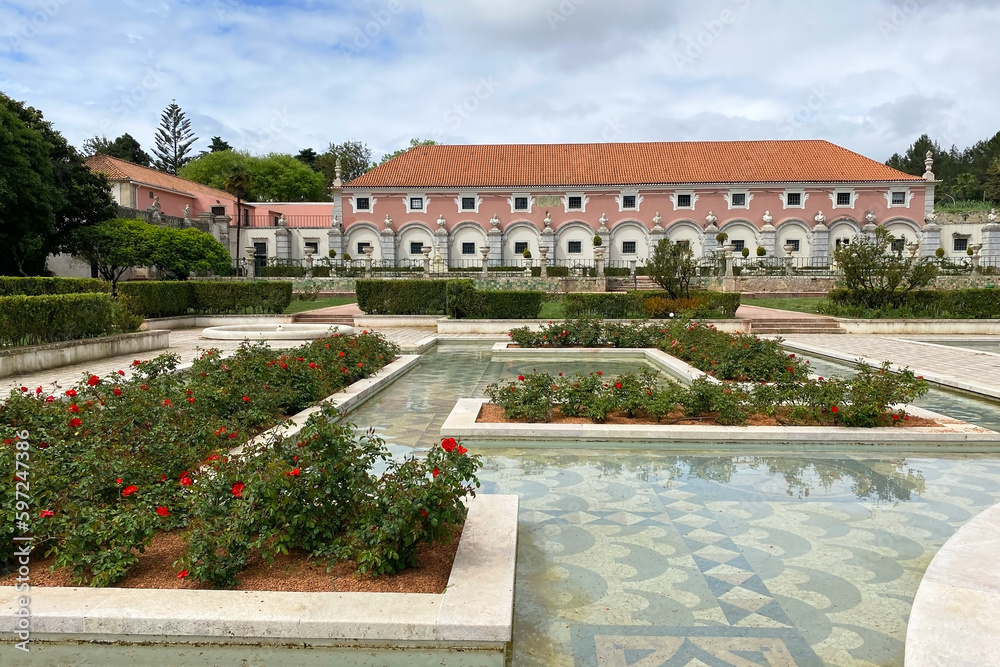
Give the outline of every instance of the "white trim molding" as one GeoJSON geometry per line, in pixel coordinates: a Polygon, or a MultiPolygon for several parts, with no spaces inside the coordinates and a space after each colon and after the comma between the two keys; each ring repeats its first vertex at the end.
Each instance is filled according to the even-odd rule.
{"type": "Polygon", "coordinates": [[[783,209],[805,209],[805,205],[810,195],[804,191],[806,190],[799,188],[787,188],[780,196],[783,209]],[[796,193],[800,194],[800,205],[788,205],[788,195],[796,193]]]}
{"type": "Polygon", "coordinates": [[[459,213],[470,212],[479,213],[479,208],[483,201],[483,198],[479,196],[477,192],[460,192],[458,196],[454,199],[459,213]],[[475,203],[474,208],[472,209],[463,209],[462,202],[463,198],[473,198],[475,203]]]}
{"type": "Polygon", "coordinates": [[[695,210],[697,201],[699,199],[699,195],[695,194],[693,190],[675,190],[670,196],[674,211],[681,210],[695,210]],[[689,195],[691,204],[688,206],[679,206],[678,203],[679,197],[683,195],[689,195]]]}
{"type": "Polygon", "coordinates": [[[427,213],[430,199],[424,192],[412,192],[406,194],[403,198],[404,206],[405,204],[407,214],[422,213],[427,213]],[[422,198],[422,209],[415,209],[411,208],[411,198],[422,198]]]}
{"type": "Polygon", "coordinates": [[[614,198],[619,208],[619,212],[632,211],[639,212],[644,197],[640,195],[638,189],[622,189],[619,194],[614,198]],[[624,200],[626,196],[631,196],[635,197],[635,206],[627,208],[624,205],[624,200]]]}
{"type": "Polygon", "coordinates": [[[513,192],[507,200],[512,214],[528,214],[532,213],[535,202],[535,198],[530,193],[524,192],[513,192]],[[515,209],[515,203],[517,198],[522,198],[522,197],[527,199],[527,209],[515,209]]]}
{"type": "Polygon", "coordinates": [[[887,203],[887,208],[910,208],[910,203],[915,196],[915,193],[908,187],[893,187],[888,190],[889,191],[882,193],[887,203]],[[905,204],[894,204],[892,201],[892,195],[895,193],[905,193],[905,204]]]}
{"type": "Polygon", "coordinates": [[[367,194],[363,195],[353,194],[350,200],[354,214],[363,213],[372,213],[376,204],[377,200],[373,194],[367,194]],[[357,198],[367,198],[369,201],[369,209],[357,209],[357,198]]]}
{"type": "Polygon", "coordinates": [[[740,209],[750,210],[750,203],[755,196],[748,189],[732,189],[723,195],[729,209],[727,210],[740,209]],[[736,205],[732,204],[733,196],[738,194],[744,194],[744,205],[736,205]]]}
{"type": "Polygon", "coordinates": [[[577,192],[575,191],[567,191],[563,197],[562,202],[564,206],[564,212],[567,213],[578,211],[582,213],[586,213],[586,207],[590,200],[582,191],[577,192]],[[569,201],[571,197],[580,197],[581,201],[581,208],[577,209],[571,209],[569,206],[569,201]]]}
{"type": "Polygon", "coordinates": [[[854,209],[856,203],[859,195],[853,188],[835,188],[832,192],[828,193],[833,209],[854,209]],[[838,195],[849,192],[851,204],[845,205],[838,204],[838,195]]]}

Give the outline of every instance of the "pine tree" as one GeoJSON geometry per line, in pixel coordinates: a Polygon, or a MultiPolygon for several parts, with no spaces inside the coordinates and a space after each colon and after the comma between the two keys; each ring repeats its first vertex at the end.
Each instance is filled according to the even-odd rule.
{"type": "Polygon", "coordinates": [[[161,120],[155,136],[156,145],[153,152],[156,157],[155,167],[167,173],[174,174],[192,158],[187,156],[193,143],[198,140],[190,126],[190,122],[174,99],[161,115],[161,120]]]}

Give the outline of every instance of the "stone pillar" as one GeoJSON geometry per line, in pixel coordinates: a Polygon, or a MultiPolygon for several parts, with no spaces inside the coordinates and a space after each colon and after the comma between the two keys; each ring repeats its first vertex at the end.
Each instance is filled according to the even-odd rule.
{"type": "Polygon", "coordinates": [[[340,228],[335,226],[328,231],[328,243],[330,250],[333,250],[336,254],[336,258],[342,259],[344,252],[344,235],[340,228]]]}
{"type": "Polygon", "coordinates": [[[540,263],[540,278],[547,278],[547,269],[549,246],[539,245],[540,263]]]}
{"type": "Polygon", "coordinates": [[[988,223],[981,228],[982,254],[983,257],[992,258],[1000,257],[1000,223],[996,222],[996,212],[992,209],[988,217],[988,223]]]}
{"type": "Polygon", "coordinates": [[[813,229],[812,250],[811,256],[816,260],[816,264],[823,265],[829,264],[830,260],[830,245],[829,241],[830,235],[830,229],[822,222],[816,224],[813,229]]]}
{"type": "Polygon", "coordinates": [[[785,275],[789,276],[793,275],[793,258],[792,253],[794,249],[794,246],[790,244],[783,245],[784,255],[783,262],[784,260],[785,275]]]}
{"type": "Polygon", "coordinates": [[[725,278],[733,278],[733,253],[735,249],[735,246],[728,244],[721,248],[721,250],[724,254],[725,260],[725,278]]]}
{"type": "Polygon", "coordinates": [[[980,253],[982,248],[982,244],[975,244],[968,247],[973,251],[971,258],[972,271],[971,272],[972,276],[980,276],[980,253]]]}
{"type": "Polygon", "coordinates": [[[423,257],[423,276],[425,279],[430,277],[430,253],[432,249],[430,246],[422,246],[421,250],[423,257]]]}
{"type": "Polygon", "coordinates": [[[491,251],[491,247],[481,247],[480,251],[482,258],[482,268],[481,275],[485,280],[488,276],[488,268],[491,251]]]}
{"type": "Polygon", "coordinates": [[[245,258],[239,260],[242,266],[243,274],[245,277],[250,278],[255,276],[255,249],[252,244],[248,244],[245,250],[245,258]]]}
{"type": "Polygon", "coordinates": [[[367,245],[364,247],[365,257],[364,259],[365,263],[365,278],[372,278],[372,257],[374,249],[371,245],[367,245]]]}
{"type": "Polygon", "coordinates": [[[933,164],[933,155],[931,151],[927,151],[925,158],[925,172],[922,176],[926,182],[925,190],[924,209],[924,215],[925,219],[934,217],[934,206],[936,178],[932,170],[933,164]]]}
{"type": "Polygon", "coordinates": [[[502,249],[503,243],[503,238],[502,233],[499,228],[495,227],[489,230],[487,239],[488,243],[489,259],[499,265],[503,263],[502,249]]]}
{"type": "Polygon", "coordinates": [[[930,220],[924,224],[921,237],[921,257],[935,257],[935,251],[941,246],[941,226],[930,220]]]}
{"type": "Polygon", "coordinates": [[[280,226],[275,232],[276,245],[275,252],[277,258],[290,260],[292,255],[291,236],[291,232],[284,226],[280,226]]]}
{"type": "Polygon", "coordinates": [[[449,238],[447,230],[442,227],[435,230],[435,244],[434,259],[435,267],[447,267],[449,262],[449,238]]]}
{"type": "Polygon", "coordinates": [[[597,277],[602,279],[605,275],[605,249],[602,247],[595,247],[594,250],[596,269],[597,277]]]}
{"type": "Polygon", "coordinates": [[[305,247],[304,250],[305,258],[306,272],[304,277],[307,279],[313,278],[313,251],[311,247],[305,247]]]}
{"type": "MultiPolygon", "coordinates": [[[[776,229],[771,223],[771,216],[767,212],[764,217],[765,223],[761,228],[759,233],[760,241],[760,245],[765,248],[767,256],[777,256],[776,241],[776,229]]],[[[756,247],[751,251],[756,255],[756,247]]]]}
{"type": "Polygon", "coordinates": [[[384,264],[391,262],[393,266],[396,261],[395,233],[391,226],[393,222],[390,216],[387,214],[383,223],[386,227],[380,232],[381,258],[384,264]]]}

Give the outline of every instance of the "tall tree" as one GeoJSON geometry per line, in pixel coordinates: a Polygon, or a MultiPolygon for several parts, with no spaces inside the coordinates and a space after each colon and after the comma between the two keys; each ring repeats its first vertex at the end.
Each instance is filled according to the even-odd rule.
{"type": "Polygon", "coordinates": [[[437,142],[433,140],[422,140],[418,138],[412,138],[408,147],[397,150],[391,153],[384,154],[379,163],[381,165],[413,148],[420,146],[437,145],[437,142]]]}
{"type": "Polygon", "coordinates": [[[312,168],[314,167],[314,164],[318,155],[312,148],[301,149],[295,158],[312,168]]]}
{"type": "Polygon", "coordinates": [[[94,225],[76,230],[68,239],[74,253],[97,267],[100,276],[111,283],[113,297],[117,295],[117,285],[123,274],[131,267],[152,265],[159,227],[139,220],[117,219],[110,219],[94,225]]]}
{"type": "Polygon", "coordinates": [[[240,251],[240,230],[243,217],[241,205],[242,201],[245,201],[253,186],[253,176],[247,168],[243,165],[235,165],[226,176],[224,185],[225,189],[236,197],[236,204],[235,213],[237,221],[237,233],[236,254],[237,262],[241,258],[240,251]]]}
{"type": "Polygon", "coordinates": [[[317,157],[312,167],[323,174],[326,186],[330,185],[335,177],[335,168],[337,159],[341,159],[342,171],[342,179],[346,182],[360,176],[375,166],[372,161],[372,151],[367,145],[359,141],[350,140],[339,144],[330,144],[327,151],[317,157]]]}
{"type": "Polygon", "coordinates": [[[0,93],[0,240],[0,274],[16,271],[25,274],[38,274],[44,272],[46,256],[66,250],[68,235],[77,228],[111,218],[116,210],[106,179],[89,171],[82,157],[43,117],[41,112],[0,93]]]}
{"type": "Polygon", "coordinates": [[[984,197],[989,200],[995,202],[1000,203],[1000,157],[996,157],[987,170],[984,182],[984,197]]]}
{"type": "Polygon", "coordinates": [[[188,154],[192,145],[198,138],[191,129],[190,122],[179,105],[173,100],[162,113],[160,123],[155,136],[155,144],[154,153],[156,157],[155,168],[170,174],[176,174],[179,169],[192,159],[188,154]]]}
{"type": "Polygon", "coordinates": [[[110,140],[103,136],[98,136],[85,140],[83,144],[83,154],[89,156],[96,154],[103,154],[144,166],[149,166],[152,161],[151,157],[142,149],[140,144],[130,134],[126,133],[114,140],[110,140]]]}
{"type": "Polygon", "coordinates": [[[219,136],[213,136],[209,148],[209,152],[218,152],[232,150],[232,146],[225,141],[219,136]]]}
{"type": "Polygon", "coordinates": [[[182,177],[220,189],[226,189],[226,178],[237,165],[247,170],[253,178],[252,185],[243,198],[252,201],[293,202],[306,201],[320,201],[329,199],[322,176],[297,159],[288,154],[271,154],[263,156],[253,156],[243,151],[225,151],[214,153],[208,153],[187,164],[178,174],[182,177]]]}

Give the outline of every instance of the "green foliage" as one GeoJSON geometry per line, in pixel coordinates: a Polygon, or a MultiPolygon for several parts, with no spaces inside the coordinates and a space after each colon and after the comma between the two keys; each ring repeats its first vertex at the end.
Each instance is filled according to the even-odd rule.
{"type": "Polygon", "coordinates": [[[122,283],[119,287],[120,298],[125,298],[132,312],[151,318],[186,315],[193,304],[193,283],[189,282],[169,281],[132,281],[122,283]]]}
{"type": "MultiPolygon", "coordinates": [[[[936,188],[936,200],[943,205],[952,199],[980,200],[985,199],[1000,203],[1000,188],[991,189],[1000,179],[1000,131],[989,139],[978,141],[973,145],[961,150],[954,146],[949,149],[941,146],[926,134],[920,136],[903,155],[895,154],[885,164],[909,174],[920,176],[925,172],[925,154],[930,151],[934,160],[933,168],[936,178],[943,183],[936,188]]],[[[961,207],[952,210],[970,210],[961,207]]]]}
{"type": "Polygon", "coordinates": [[[676,244],[667,238],[663,238],[654,249],[646,265],[648,275],[664,289],[671,298],[690,297],[690,282],[696,271],[697,266],[690,249],[687,245],[676,244]]]}
{"type": "Polygon", "coordinates": [[[875,309],[897,307],[905,299],[907,294],[929,284],[937,274],[937,267],[923,258],[904,256],[903,248],[895,252],[890,249],[895,238],[884,228],[878,226],[872,238],[862,235],[849,245],[835,249],[835,257],[842,274],[840,282],[849,293],[852,304],[875,309]]]}
{"type": "Polygon", "coordinates": [[[176,101],[172,101],[161,114],[160,123],[155,134],[155,146],[153,151],[156,158],[154,166],[158,169],[170,174],[177,174],[192,159],[188,156],[192,145],[198,138],[191,129],[189,120],[176,101]]]}
{"type": "Polygon", "coordinates": [[[593,247],[601,247],[603,244],[603,240],[601,236],[597,234],[595,234],[592,241],[593,247]]]}
{"type": "Polygon", "coordinates": [[[570,319],[585,318],[600,318],[619,319],[640,318],[646,316],[642,303],[644,293],[636,291],[622,293],[569,293],[564,296],[564,302],[566,306],[566,317],[570,319]]]}
{"type": "Polygon", "coordinates": [[[150,166],[152,159],[141,147],[140,143],[129,134],[127,133],[111,141],[103,136],[96,136],[83,142],[84,153],[88,155],[101,154],[123,160],[146,167],[150,166]]]}
{"type": "Polygon", "coordinates": [[[433,140],[422,140],[418,138],[411,138],[408,147],[399,149],[391,153],[384,154],[379,162],[379,165],[383,164],[394,158],[399,156],[414,148],[421,146],[437,145],[437,142],[433,140]]]}
{"type": "Polygon", "coordinates": [[[756,254],[758,257],[762,257],[766,255],[766,249],[762,246],[758,246],[756,250],[756,254]]]}
{"type": "Polygon", "coordinates": [[[241,200],[290,202],[307,201],[321,201],[329,198],[322,175],[316,172],[308,165],[290,155],[275,153],[262,156],[254,156],[245,151],[220,151],[206,153],[184,166],[178,175],[237,195],[232,177],[233,173],[241,175],[239,186],[241,200]]]}
{"type": "Polygon", "coordinates": [[[432,315],[445,313],[446,286],[449,281],[439,280],[357,280],[355,289],[359,308],[367,314],[378,315],[392,314],[397,315],[432,315]]]}
{"type": "MultiPolygon", "coordinates": [[[[19,295],[0,297],[0,346],[5,347],[41,344],[95,337],[128,332],[116,329],[116,323],[121,326],[129,326],[129,320],[116,319],[112,298],[108,294],[85,293],[32,296],[19,295]]],[[[137,326],[127,329],[134,331],[137,326]]]]}
{"type": "Polygon", "coordinates": [[[453,280],[448,282],[446,289],[446,304],[448,317],[456,319],[536,319],[547,294],[537,291],[483,291],[474,289],[472,280],[453,280]]]}
{"type": "Polygon", "coordinates": [[[67,237],[77,228],[113,217],[116,209],[106,180],[88,169],[79,153],[43,118],[42,113],[0,93],[0,233],[6,236],[0,247],[0,273],[41,274],[44,270],[47,255],[65,250],[67,237]]]}
{"type": "Polygon", "coordinates": [[[136,281],[123,283],[120,287],[121,294],[128,297],[128,304],[132,311],[147,317],[166,317],[190,314],[237,314],[252,313],[281,314],[291,301],[292,282],[254,281],[192,281],[188,282],[166,281],[136,281]]]}
{"type": "Polygon", "coordinates": [[[676,317],[707,319],[730,319],[734,317],[740,303],[740,295],[736,293],[724,293],[708,291],[693,292],[689,298],[673,298],[666,292],[633,291],[624,293],[571,293],[564,296],[567,318],[598,318],[621,319],[643,318],[668,319],[671,312],[676,317]]]}
{"type": "Polygon", "coordinates": [[[79,229],[73,234],[71,241],[74,253],[92,264],[96,264],[99,274],[106,280],[110,282],[113,295],[117,293],[117,284],[123,274],[131,267],[151,266],[160,228],[142,221],[122,219],[110,219],[97,224],[79,229]]]}
{"type": "MultiPolygon", "coordinates": [[[[89,376],[55,396],[39,391],[13,391],[0,408],[0,473],[8,479],[14,475],[13,438],[22,429],[31,433],[32,510],[53,515],[31,517],[38,559],[46,549],[59,565],[72,568],[77,583],[109,586],[122,578],[155,531],[183,528],[194,518],[205,522],[230,511],[234,498],[230,481],[225,502],[214,508],[201,503],[202,495],[235,470],[279,471],[274,480],[263,480],[260,488],[247,483],[246,496],[259,502],[250,515],[282,519],[287,530],[298,538],[315,530],[333,530],[335,526],[309,526],[316,519],[315,508],[277,496],[285,490],[305,493],[291,498],[296,501],[324,493],[342,477],[321,465],[339,455],[331,439],[328,452],[319,439],[299,449],[296,439],[284,443],[279,458],[249,462],[226,460],[229,448],[244,445],[255,434],[279,422],[286,413],[298,411],[379,370],[398,355],[398,347],[373,334],[323,338],[281,355],[264,345],[245,344],[225,360],[214,350],[207,351],[185,372],[174,372],[180,359],[170,354],[136,365],[132,378],[115,371],[103,377],[89,376]],[[302,479],[290,480],[283,473],[299,466],[302,479]],[[302,489],[281,484],[304,480],[302,489]],[[310,460],[297,463],[295,455],[310,460]],[[201,469],[206,462],[216,468],[201,469]]],[[[5,503],[10,494],[0,496],[3,523],[0,565],[11,562],[14,505],[5,503]]],[[[349,429],[333,425],[333,413],[327,410],[312,423],[317,429],[346,434],[349,429]]],[[[225,521],[219,521],[220,534],[206,537],[221,549],[233,535],[225,521]]],[[[354,461],[357,474],[368,469],[365,460],[354,461]]],[[[7,297],[24,299],[77,298],[88,294],[60,297],[7,297]]],[[[360,506],[342,512],[360,514],[360,506]]]]}
{"type": "Polygon", "coordinates": [[[99,279],[83,278],[45,277],[14,277],[0,276],[0,296],[23,295],[32,296],[79,293],[102,293],[111,291],[108,283],[99,279]]]}
{"type": "Polygon", "coordinates": [[[1000,319],[1000,291],[994,289],[922,290],[911,292],[899,300],[894,308],[871,309],[855,303],[850,292],[838,288],[828,294],[827,301],[821,302],[817,308],[819,312],[833,316],[870,319],[893,318],[972,319],[1000,319]]]}
{"type": "MultiPolygon", "coordinates": [[[[547,276],[551,278],[562,277],[568,277],[570,274],[570,267],[566,266],[547,266],[546,269],[547,276]]],[[[537,267],[531,267],[530,271],[533,277],[541,277],[541,266],[537,267]]]]}
{"type": "Polygon", "coordinates": [[[193,273],[205,273],[212,272],[227,276],[231,265],[231,258],[228,250],[209,233],[192,228],[178,229],[167,227],[157,227],[155,232],[151,232],[153,236],[153,246],[149,259],[151,265],[158,267],[163,274],[185,280],[193,273]]]}
{"type": "Polygon", "coordinates": [[[336,164],[338,157],[341,161],[342,179],[345,183],[360,176],[375,166],[371,149],[361,141],[349,140],[338,144],[331,143],[326,151],[318,156],[312,165],[313,169],[321,173],[325,184],[332,184],[336,177],[336,164]]]}

